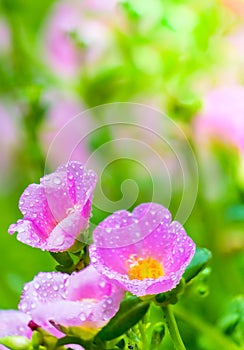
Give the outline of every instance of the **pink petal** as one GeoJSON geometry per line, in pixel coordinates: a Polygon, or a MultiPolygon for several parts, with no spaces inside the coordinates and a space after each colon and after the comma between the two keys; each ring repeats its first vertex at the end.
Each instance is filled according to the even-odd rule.
{"type": "Polygon", "coordinates": [[[15,336],[17,335],[29,337],[30,339],[32,331],[31,330],[28,326],[28,322],[30,321],[30,316],[27,315],[19,311],[15,310],[0,310],[0,338],[7,336],[15,336]]]}
{"type": "Polygon", "coordinates": [[[75,239],[78,238],[79,233],[87,227],[88,220],[83,217],[79,210],[72,213],[58,224],[51,233],[47,240],[46,245],[47,243],[46,249],[53,252],[62,251],[69,249],[73,244],[75,239]]]}
{"type": "Polygon", "coordinates": [[[30,184],[25,190],[21,196],[19,202],[19,207],[25,219],[33,222],[36,226],[43,236],[47,236],[47,233],[51,231],[55,225],[55,219],[52,214],[48,205],[44,187],[36,184],[30,184]]]}
{"type": "Polygon", "coordinates": [[[69,281],[70,282],[67,288],[67,297],[71,300],[80,300],[84,298],[92,298],[101,299],[111,294],[113,286],[106,280],[104,278],[101,274],[98,273],[92,265],[91,265],[81,271],[83,272],[74,273],[70,276],[69,281]]]}
{"type": "Polygon", "coordinates": [[[135,242],[141,241],[147,236],[163,222],[167,225],[171,219],[171,214],[167,209],[156,203],[144,203],[137,207],[132,214],[124,210],[118,211],[109,216],[95,228],[93,235],[94,242],[96,246],[103,247],[113,248],[127,246],[135,242]]]}
{"type": "Polygon", "coordinates": [[[43,234],[39,229],[32,221],[28,220],[18,220],[16,224],[11,224],[8,230],[9,234],[13,234],[17,231],[18,233],[17,238],[19,241],[29,245],[33,247],[42,249],[46,249],[46,244],[45,235],[43,238],[43,234]]]}
{"type": "Polygon", "coordinates": [[[26,284],[25,285],[21,298],[21,301],[19,305],[19,309],[23,312],[31,314],[33,310],[44,304],[59,300],[64,300],[66,297],[65,290],[66,292],[66,286],[69,275],[59,272],[50,272],[44,273],[42,272],[35,276],[34,280],[26,284]]]}
{"type": "Polygon", "coordinates": [[[74,203],[83,206],[86,204],[87,200],[92,198],[92,197],[97,180],[97,176],[95,172],[91,170],[86,170],[80,163],[75,161],[71,161],[65,165],[60,166],[57,170],[57,172],[64,171],[66,172],[67,180],[67,184],[69,193],[74,203]]]}

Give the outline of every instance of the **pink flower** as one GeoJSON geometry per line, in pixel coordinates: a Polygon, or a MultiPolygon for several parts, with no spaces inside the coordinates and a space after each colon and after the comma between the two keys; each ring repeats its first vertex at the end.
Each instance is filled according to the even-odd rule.
{"type": "Polygon", "coordinates": [[[194,121],[194,125],[197,141],[203,143],[210,138],[218,139],[227,144],[230,144],[238,148],[243,154],[244,150],[244,130],[243,125],[244,117],[244,87],[236,85],[231,87],[227,86],[220,87],[208,93],[203,102],[203,109],[194,121]]]}
{"type": "Polygon", "coordinates": [[[0,18],[0,38],[1,36],[0,45],[0,56],[9,53],[11,46],[11,35],[8,24],[5,20],[4,18],[0,18]]]}
{"type": "Polygon", "coordinates": [[[49,105],[45,120],[40,131],[41,146],[47,156],[46,160],[48,165],[54,166],[63,162],[67,159],[71,160],[72,159],[77,160],[84,164],[86,163],[89,157],[89,148],[87,144],[87,140],[82,137],[85,129],[89,128],[89,118],[84,119],[80,114],[84,109],[80,101],[76,96],[65,93],[61,91],[52,91],[48,91],[44,98],[44,103],[49,105]]]}
{"type": "Polygon", "coordinates": [[[107,0],[103,1],[101,6],[101,1],[81,1],[73,0],[68,2],[64,1],[60,1],[53,7],[47,20],[44,36],[44,50],[46,50],[45,56],[49,65],[54,72],[63,77],[76,77],[82,67],[85,62],[94,63],[103,52],[108,45],[110,35],[108,25],[111,20],[111,15],[114,11],[116,2],[115,0],[107,0]]]}
{"type": "MultiPolygon", "coordinates": [[[[23,336],[29,338],[31,338],[32,331],[31,330],[28,326],[28,324],[30,320],[30,316],[19,311],[15,310],[0,310],[0,338],[1,338],[9,336],[23,336]]],[[[0,349],[8,349],[2,345],[0,345],[0,349]]]]}
{"type": "Polygon", "coordinates": [[[195,252],[195,244],[187,235],[183,227],[177,221],[171,222],[170,212],[165,208],[159,204],[151,203],[145,203],[136,207],[132,213],[123,210],[119,211],[108,217],[101,223],[97,227],[94,231],[94,244],[90,246],[90,250],[91,262],[99,272],[137,296],[142,296],[148,294],[155,294],[168,291],[175,287],[179,282],[187,266],[190,262],[195,252]]]}
{"type": "Polygon", "coordinates": [[[96,174],[91,170],[86,170],[81,163],[73,161],[59,167],[54,173],[45,176],[40,180],[40,184],[32,184],[27,187],[23,193],[19,201],[19,207],[24,217],[22,220],[18,220],[16,224],[12,224],[9,228],[9,233],[12,234],[16,231],[18,231],[17,239],[31,246],[54,252],[67,250],[73,245],[81,231],[85,230],[88,226],[91,209],[91,202],[93,193],[97,178],[96,174]]]}
{"type": "Polygon", "coordinates": [[[35,277],[33,281],[26,284],[24,289],[19,307],[22,311],[30,315],[33,321],[54,335],[58,337],[63,335],[57,328],[64,327],[72,327],[73,332],[77,332],[77,334],[82,334],[82,338],[90,338],[113,317],[118,310],[122,298],[124,293],[123,290],[107,281],[102,275],[98,274],[92,266],[88,266],[87,268],[71,275],[59,273],[40,273],[35,277]]]}
{"type": "Polygon", "coordinates": [[[0,150],[1,148],[0,157],[0,179],[1,185],[0,192],[6,190],[8,186],[12,185],[11,173],[11,169],[15,163],[14,156],[15,149],[17,148],[20,139],[20,135],[18,122],[17,117],[18,113],[17,108],[14,107],[13,104],[7,103],[4,101],[0,101],[0,123],[1,127],[0,150]]]}

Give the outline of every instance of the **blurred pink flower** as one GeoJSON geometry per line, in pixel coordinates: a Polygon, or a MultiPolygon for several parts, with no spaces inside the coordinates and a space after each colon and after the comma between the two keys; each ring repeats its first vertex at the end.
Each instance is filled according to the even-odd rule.
{"type": "Polygon", "coordinates": [[[19,137],[17,120],[16,116],[17,112],[14,108],[9,106],[5,103],[0,103],[0,123],[1,127],[0,148],[1,149],[0,156],[0,167],[1,171],[0,174],[1,184],[5,183],[4,184],[3,188],[0,189],[3,190],[6,188],[6,183],[9,179],[9,172],[14,162],[13,157],[14,153],[14,149],[15,149],[18,143],[19,137]]]}
{"type": "MultiPolygon", "coordinates": [[[[31,338],[32,331],[31,330],[28,326],[28,324],[30,320],[30,316],[20,311],[14,310],[0,310],[0,338],[1,338],[9,336],[23,336],[29,338],[31,338]]],[[[0,345],[0,349],[7,349],[4,345],[0,345]]]]}
{"type": "Polygon", "coordinates": [[[98,332],[118,310],[119,306],[124,294],[123,290],[107,281],[102,275],[98,274],[92,266],[89,266],[84,269],[71,275],[60,273],[40,273],[30,282],[25,285],[20,304],[19,309],[30,315],[33,321],[54,335],[59,337],[63,334],[59,331],[64,327],[72,327],[72,331],[80,335],[83,330],[83,337],[88,339],[98,332]]]}
{"type": "Polygon", "coordinates": [[[111,16],[115,9],[116,1],[112,0],[99,1],[97,0],[90,0],[84,1],[72,0],[68,2],[61,1],[54,5],[48,18],[46,23],[44,35],[44,46],[46,61],[54,72],[63,77],[70,77],[74,78],[80,70],[84,62],[94,63],[107,46],[109,41],[110,34],[108,25],[111,20],[111,16]]]}
{"type": "MultiPolygon", "coordinates": [[[[46,160],[49,166],[55,166],[71,159],[79,161],[85,165],[89,157],[89,149],[86,140],[82,140],[81,132],[84,128],[84,123],[82,116],[78,117],[84,109],[79,99],[75,96],[66,94],[59,91],[52,91],[47,93],[44,99],[44,103],[47,104],[48,108],[45,120],[40,131],[40,137],[42,148],[46,156],[46,160]]],[[[85,122],[87,127],[89,120],[86,118],[85,122]]]]}
{"type": "Polygon", "coordinates": [[[104,221],[98,225],[93,234],[94,244],[90,246],[90,252],[91,262],[96,269],[102,274],[137,296],[165,292],[174,288],[179,282],[187,266],[190,262],[195,252],[195,244],[187,235],[181,224],[175,221],[171,223],[171,216],[169,211],[161,205],[154,203],[145,203],[136,207],[132,213],[123,210],[119,211],[108,217],[104,221]]]}
{"type": "Polygon", "coordinates": [[[22,220],[18,220],[16,224],[12,224],[9,228],[9,233],[12,234],[16,231],[18,231],[17,239],[22,242],[31,246],[54,252],[67,250],[72,246],[79,235],[81,231],[85,230],[88,226],[91,209],[91,202],[95,185],[97,180],[96,174],[91,170],[87,170],[78,162],[70,162],[65,165],[60,166],[55,172],[45,176],[40,179],[40,184],[32,184],[27,187],[23,193],[19,201],[19,207],[24,217],[22,220]]]}
{"type": "Polygon", "coordinates": [[[6,54],[9,50],[11,46],[11,37],[9,28],[7,23],[4,18],[0,18],[0,39],[1,37],[0,44],[0,57],[2,54],[6,54]]]}
{"type": "Polygon", "coordinates": [[[197,142],[204,143],[210,139],[216,139],[236,147],[243,155],[244,151],[244,130],[243,126],[244,120],[244,87],[237,85],[235,86],[223,86],[209,92],[204,98],[202,111],[197,115],[194,121],[194,126],[197,142]]]}

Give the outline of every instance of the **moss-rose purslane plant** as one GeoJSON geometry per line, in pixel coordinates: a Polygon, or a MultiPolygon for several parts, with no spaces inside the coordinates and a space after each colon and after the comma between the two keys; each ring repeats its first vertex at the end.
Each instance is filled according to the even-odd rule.
{"type": "MultiPolygon", "coordinates": [[[[20,198],[19,207],[25,217],[9,227],[10,234],[18,231],[17,238],[22,242],[35,247],[50,251],[52,256],[58,261],[57,272],[41,272],[30,282],[25,284],[19,305],[19,311],[1,311],[0,316],[0,326],[3,330],[0,341],[5,346],[11,342],[11,348],[16,348],[19,338],[8,338],[8,336],[22,336],[29,350],[35,349],[39,346],[44,349],[63,349],[69,344],[74,344],[71,348],[76,350],[77,344],[86,350],[103,350],[111,347],[110,341],[113,341],[113,346],[129,337],[128,330],[142,320],[152,301],[163,308],[173,342],[178,350],[184,349],[175,321],[168,305],[177,299],[178,294],[185,284],[180,282],[185,271],[194,256],[186,280],[186,284],[206,265],[206,259],[202,259],[195,249],[195,244],[179,222],[172,221],[170,211],[160,204],[152,203],[139,204],[131,213],[125,210],[117,211],[98,224],[93,233],[93,242],[89,247],[84,243],[73,246],[80,237],[80,234],[88,229],[92,205],[92,198],[97,178],[94,171],[85,169],[83,165],[76,161],[71,161],[61,166],[54,172],[40,179],[40,184],[30,184],[20,198]],[[141,296],[150,296],[141,300],[141,296]]],[[[143,341],[139,340],[138,349],[149,349],[143,341]]],[[[140,327],[141,339],[146,339],[140,327]]]]}

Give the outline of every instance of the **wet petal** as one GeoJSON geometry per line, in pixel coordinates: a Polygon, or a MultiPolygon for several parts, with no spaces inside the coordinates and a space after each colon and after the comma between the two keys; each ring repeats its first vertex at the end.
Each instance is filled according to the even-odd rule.
{"type": "Polygon", "coordinates": [[[120,211],[105,219],[94,231],[94,244],[90,246],[90,252],[91,262],[98,272],[104,275],[113,281],[118,283],[130,292],[139,296],[164,292],[173,288],[178,284],[185,269],[190,262],[195,252],[195,244],[187,234],[181,224],[177,222],[170,223],[171,216],[168,210],[159,204],[150,203],[140,205],[134,209],[132,214],[124,211],[120,211]],[[125,229],[125,217],[130,219],[126,221],[130,223],[136,220],[137,226],[137,239],[135,239],[135,233],[132,234],[125,229]],[[106,245],[104,248],[104,243],[110,242],[110,246],[106,245]],[[107,224],[111,225],[108,231],[107,224]],[[113,247],[112,242],[116,242],[113,247]]]}

